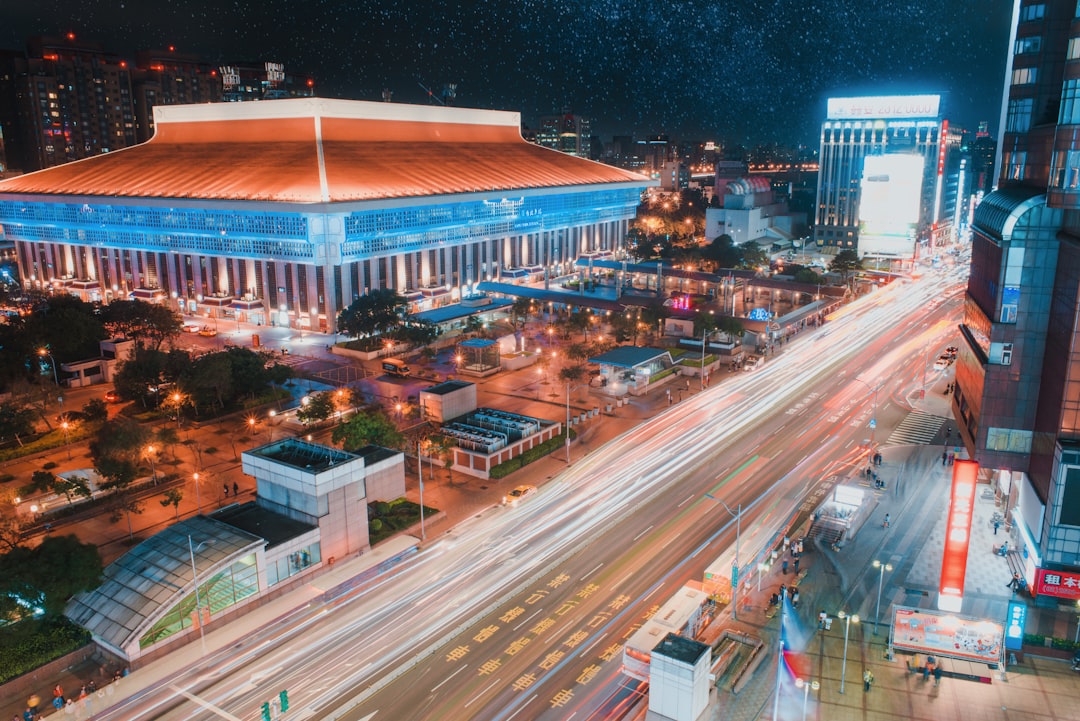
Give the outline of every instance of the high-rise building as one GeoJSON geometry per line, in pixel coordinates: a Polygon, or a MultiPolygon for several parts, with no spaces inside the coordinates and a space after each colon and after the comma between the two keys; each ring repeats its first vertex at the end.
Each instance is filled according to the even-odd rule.
{"type": "Polygon", "coordinates": [[[870,193],[883,196],[896,192],[896,176],[910,171],[911,163],[899,156],[915,156],[922,159],[921,185],[916,190],[919,201],[917,216],[910,219],[911,249],[915,252],[915,244],[943,243],[949,238],[955,202],[955,177],[952,186],[954,196],[949,200],[950,186],[946,179],[952,149],[959,147],[959,134],[949,132],[948,122],[941,114],[940,97],[935,95],[830,98],[820,140],[820,166],[815,217],[814,238],[817,245],[846,249],[858,249],[863,256],[869,249],[859,247],[860,226],[866,209],[859,206],[868,182],[883,181],[890,186],[888,192],[870,193]],[[885,156],[884,160],[873,161],[874,176],[868,179],[866,173],[866,157],[885,156]]]}
{"type": "Polygon", "coordinates": [[[535,142],[541,146],[546,147],[579,157],[590,158],[591,148],[591,124],[587,118],[566,111],[560,115],[542,117],[540,123],[540,127],[535,136],[535,142]]]}
{"type": "Polygon", "coordinates": [[[197,104],[222,101],[222,82],[217,68],[195,55],[178,53],[171,47],[166,50],[154,51],[141,51],[137,54],[133,85],[134,108],[138,143],[150,140],[154,132],[153,107],[159,105],[197,104]]]}
{"type": "Polygon", "coordinates": [[[986,196],[973,215],[971,272],[965,300],[953,408],[962,440],[1004,501],[1010,532],[1003,538],[1019,551],[1016,557],[1034,594],[1049,601],[1080,598],[1080,277],[1080,56],[1077,52],[1078,15],[1076,2],[1016,0],[1006,88],[1003,99],[998,189],[986,196]]]}
{"type": "Polygon", "coordinates": [[[131,92],[131,71],[126,61],[97,44],[77,41],[73,34],[61,38],[40,37],[29,40],[26,54],[4,53],[0,79],[5,86],[0,92],[7,107],[1,120],[7,129],[12,164],[23,170],[36,170],[98,155],[129,146],[135,142],[136,134],[131,92]]]}

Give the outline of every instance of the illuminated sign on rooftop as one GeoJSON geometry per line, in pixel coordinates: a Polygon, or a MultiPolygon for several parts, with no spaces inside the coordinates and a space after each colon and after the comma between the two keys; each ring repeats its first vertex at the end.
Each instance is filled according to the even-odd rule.
{"type": "Polygon", "coordinates": [[[827,104],[827,119],[922,118],[939,116],[940,95],[912,95],[910,96],[879,96],[844,98],[829,98],[827,104]]]}

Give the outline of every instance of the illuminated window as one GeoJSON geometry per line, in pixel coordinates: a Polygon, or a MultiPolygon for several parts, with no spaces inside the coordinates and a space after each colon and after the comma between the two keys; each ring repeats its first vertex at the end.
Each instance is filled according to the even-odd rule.
{"type": "Polygon", "coordinates": [[[1062,88],[1062,94],[1059,114],[1058,123],[1063,125],[1080,124],[1080,89],[1080,80],[1074,79],[1064,81],[1062,88]]]}
{"type": "Polygon", "coordinates": [[[1068,190],[1075,191],[1080,189],[1080,150],[1069,150],[1065,151],[1056,151],[1053,156],[1051,166],[1051,187],[1061,190],[1068,190]]]}
{"type": "Polygon", "coordinates": [[[1080,38],[1070,38],[1068,43],[1067,52],[1067,59],[1076,59],[1080,58],[1080,38]]]}
{"type": "Polygon", "coordinates": [[[1004,153],[1004,164],[1007,171],[1006,177],[1011,180],[1023,180],[1025,176],[1027,153],[1026,151],[1004,153]]]}
{"type": "Polygon", "coordinates": [[[1041,36],[1031,36],[1017,39],[1014,47],[1014,51],[1016,55],[1038,52],[1041,47],[1041,36]]]}
{"type": "Polygon", "coordinates": [[[1037,74],[1037,68],[1019,68],[1013,70],[1012,77],[1012,85],[1023,85],[1035,83],[1037,74]]]}

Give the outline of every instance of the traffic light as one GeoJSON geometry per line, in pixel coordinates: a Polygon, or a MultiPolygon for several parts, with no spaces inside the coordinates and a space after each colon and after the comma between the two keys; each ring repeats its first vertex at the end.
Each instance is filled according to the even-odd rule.
{"type": "Polygon", "coordinates": [[[279,701],[281,713],[287,711],[289,707],[289,703],[288,694],[287,690],[283,690],[279,692],[279,701]]]}
{"type": "Polygon", "coordinates": [[[269,702],[264,702],[261,707],[261,715],[262,721],[271,721],[271,717],[270,706],[269,702]]]}

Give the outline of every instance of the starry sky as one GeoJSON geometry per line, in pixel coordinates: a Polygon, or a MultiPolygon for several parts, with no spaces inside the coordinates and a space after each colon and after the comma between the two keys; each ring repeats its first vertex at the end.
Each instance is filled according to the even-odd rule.
{"type": "Polygon", "coordinates": [[[199,54],[211,62],[247,60],[282,62],[288,73],[312,77],[317,96],[380,101],[383,88],[392,89],[394,102],[427,103],[424,85],[439,94],[445,83],[457,83],[457,105],[520,111],[526,124],[566,108],[591,119],[599,135],[666,133],[679,140],[712,140],[749,145],[772,142],[817,145],[827,97],[863,94],[942,93],[945,114],[954,125],[972,129],[983,119],[997,132],[1012,5],[1010,0],[465,0],[164,0],[50,0],[46,2],[8,0],[0,11],[0,48],[23,49],[28,36],[71,33],[133,59],[135,50],[175,46],[178,52],[199,54]]]}

